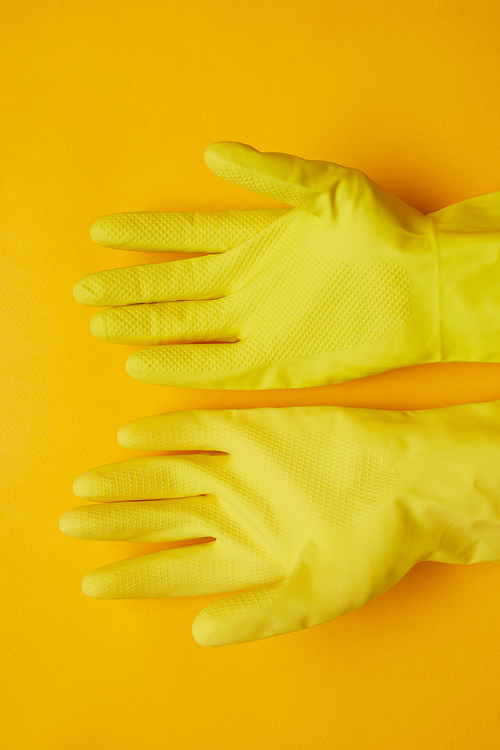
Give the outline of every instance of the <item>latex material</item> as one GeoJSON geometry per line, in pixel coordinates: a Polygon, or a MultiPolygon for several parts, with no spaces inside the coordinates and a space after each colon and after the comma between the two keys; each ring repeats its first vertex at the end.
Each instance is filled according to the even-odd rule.
{"type": "Polygon", "coordinates": [[[86,305],[115,306],[94,316],[90,329],[101,340],[125,344],[170,344],[142,349],[128,358],[127,369],[132,376],[149,383],[200,388],[259,389],[315,386],[349,380],[404,366],[439,361],[500,361],[500,192],[470,199],[426,216],[397,199],[356,169],[277,153],[262,153],[240,143],[215,143],[206,150],[206,163],[216,174],[239,185],[294,205],[293,209],[207,213],[129,213],[106,216],[92,227],[92,237],[102,245],[133,250],[206,251],[203,257],[100,272],[81,279],[74,288],[75,298],[86,305]]]}
{"type": "Polygon", "coordinates": [[[75,494],[89,500],[107,500],[104,504],[73,509],[62,516],[60,526],[65,533],[84,539],[160,542],[211,537],[216,541],[167,550],[107,565],[85,576],[82,589],[93,597],[112,598],[181,596],[240,591],[203,609],[193,623],[194,638],[202,645],[221,645],[258,639],[317,625],[357,608],[392,587],[420,559],[465,564],[500,559],[500,401],[415,412],[396,412],[323,406],[169,413],[132,422],[119,431],[119,442],[126,447],[148,450],[201,450],[196,454],[139,458],[101,467],[83,474],[75,482],[75,494]]]}

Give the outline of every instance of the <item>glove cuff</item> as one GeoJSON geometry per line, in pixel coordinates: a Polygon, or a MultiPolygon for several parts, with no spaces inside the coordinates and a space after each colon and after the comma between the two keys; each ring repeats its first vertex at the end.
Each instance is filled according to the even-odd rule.
{"type": "Polygon", "coordinates": [[[443,361],[469,361],[500,362],[500,232],[466,233],[436,230],[436,243],[439,263],[440,317],[443,361]]]}

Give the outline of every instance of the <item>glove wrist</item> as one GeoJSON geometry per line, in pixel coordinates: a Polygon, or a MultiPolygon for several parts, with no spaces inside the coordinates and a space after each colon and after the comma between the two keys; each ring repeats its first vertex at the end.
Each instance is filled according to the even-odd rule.
{"type": "Polygon", "coordinates": [[[500,232],[465,233],[437,230],[435,234],[439,265],[440,317],[442,349],[442,361],[498,361],[500,348],[500,262],[499,258],[500,232]]]}

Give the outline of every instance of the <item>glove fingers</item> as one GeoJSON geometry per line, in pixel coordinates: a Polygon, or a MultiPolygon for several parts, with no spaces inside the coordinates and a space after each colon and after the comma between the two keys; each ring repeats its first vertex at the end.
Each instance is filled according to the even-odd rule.
{"type": "Polygon", "coordinates": [[[142,598],[201,595],[228,592],[240,588],[263,585],[276,580],[280,575],[280,568],[271,561],[257,558],[248,554],[232,554],[224,544],[218,540],[197,545],[192,545],[142,556],[104,566],[88,574],[82,581],[82,589],[87,595],[99,598],[142,598]]]}
{"type": "Polygon", "coordinates": [[[254,274],[268,239],[268,235],[261,234],[258,242],[251,239],[226,253],[174,261],[106,270],[87,275],[79,280],[72,289],[76,300],[83,304],[91,306],[104,306],[125,305],[185,300],[211,300],[229,295],[246,285],[254,274]]]}
{"type": "Polygon", "coordinates": [[[327,162],[306,160],[295,156],[283,153],[262,153],[247,145],[235,142],[221,142],[210,145],[205,152],[205,160],[209,168],[220,177],[249,190],[272,197],[296,207],[302,208],[318,215],[322,213],[321,197],[327,194],[336,183],[349,178],[358,171],[327,162]]]}
{"type": "MultiPolygon", "coordinates": [[[[249,369],[251,378],[256,353],[247,345],[245,340],[237,343],[189,344],[147,348],[135,352],[126,362],[127,373],[139,381],[153,384],[177,387],[209,388],[247,388],[252,387],[245,371],[249,369]]],[[[255,379],[262,383],[261,376],[255,379]]],[[[266,387],[265,383],[259,387],[266,387]]]]}
{"type": "Polygon", "coordinates": [[[107,503],[95,506],[89,505],[73,509],[63,514],[60,520],[60,530],[72,537],[90,540],[121,541],[148,543],[170,542],[214,536],[221,537],[220,528],[228,525],[218,498],[213,495],[164,500],[153,500],[142,502],[125,502],[107,503]]]}
{"type": "Polygon", "coordinates": [[[104,566],[86,575],[82,582],[83,591],[89,596],[108,599],[125,598],[142,598],[201,595],[233,590],[231,558],[225,554],[222,544],[216,541],[198,545],[192,545],[141,556],[104,566]]]}
{"type": "Polygon", "coordinates": [[[95,315],[91,322],[91,332],[100,340],[121,344],[150,344],[154,345],[175,343],[216,341],[233,342],[240,340],[244,337],[243,326],[238,322],[235,298],[231,297],[214,300],[162,303],[117,307],[101,311],[95,315]]]}
{"type": "Polygon", "coordinates": [[[105,498],[109,500],[130,500],[163,499],[193,496],[210,492],[206,484],[216,484],[216,476],[219,470],[217,463],[218,457],[204,454],[199,454],[188,457],[170,456],[132,459],[95,468],[79,476],[74,482],[73,489],[77,497],[84,499],[105,498]]]}
{"type": "Polygon", "coordinates": [[[95,222],[91,229],[92,239],[97,243],[104,246],[129,250],[142,251],[210,252],[219,253],[228,250],[264,228],[285,213],[288,209],[273,209],[271,210],[250,210],[244,211],[234,210],[219,212],[152,212],[112,214],[101,218],[95,222]]]}
{"type": "Polygon", "coordinates": [[[211,299],[224,296],[238,288],[238,270],[243,270],[231,253],[223,256],[211,255],[183,260],[106,270],[87,275],[79,280],[73,288],[73,295],[78,302],[90,306],[108,306],[196,299],[211,299]]]}
{"type": "Polygon", "coordinates": [[[231,436],[230,416],[233,412],[228,413],[217,410],[194,410],[174,412],[152,416],[135,420],[121,427],[118,433],[118,442],[124,447],[133,449],[158,451],[165,450],[197,450],[230,452],[231,436]]]}

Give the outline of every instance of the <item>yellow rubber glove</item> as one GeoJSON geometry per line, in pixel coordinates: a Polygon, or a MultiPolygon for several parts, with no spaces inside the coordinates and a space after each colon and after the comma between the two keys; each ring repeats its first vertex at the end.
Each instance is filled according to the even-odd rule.
{"type": "Polygon", "coordinates": [[[74,481],[77,497],[109,502],[77,508],[62,515],[60,529],[73,537],[97,540],[124,540],[149,543],[213,537],[215,541],[163,551],[107,565],[87,575],[82,582],[85,593],[99,598],[136,598],[198,595],[241,591],[204,608],[194,621],[193,635],[201,645],[222,645],[259,639],[324,623],[368,602],[394,585],[420,560],[467,564],[500,559],[500,401],[417,412],[397,412],[324,406],[170,413],[138,420],[120,429],[119,442],[126,447],[148,450],[202,450],[194,454],[133,459],[90,470],[74,481]]]}
{"type": "Polygon", "coordinates": [[[102,245],[132,250],[203,251],[209,255],[191,259],[105,271],[82,278],[74,288],[75,298],[86,305],[117,307],[97,313],[90,324],[94,335],[105,341],[126,344],[171,344],[140,350],[128,358],[127,369],[132,376],[148,383],[200,388],[258,389],[318,386],[353,379],[404,366],[437,361],[500,361],[500,193],[473,198],[426,216],[397,199],[358,170],[278,153],[262,153],[240,143],[215,143],[206,150],[206,163],[216,174],[239,185],[294,205],[295,209],[170,213],[129,213],[106,216],[91,227],[94,240],[102,245]]]}

